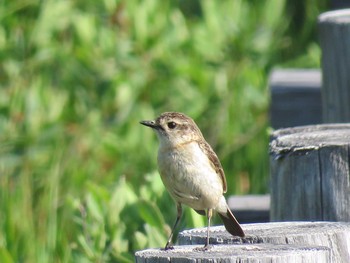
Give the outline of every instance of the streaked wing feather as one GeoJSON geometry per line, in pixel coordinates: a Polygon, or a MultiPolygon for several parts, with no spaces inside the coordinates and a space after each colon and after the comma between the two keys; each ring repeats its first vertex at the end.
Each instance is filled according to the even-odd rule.
{"type": "Polygon", "coordinates": [[[175,188],[173,190],[172,188],[172,193],[178,198],[181,200],[181,199],[194,200],[199,200],[200,198],[200,196],[190,195],[192,194],[186,194],[182,191],[180,191],[175,188]]]}
{"type": "Polygon", "coordinates": [[[227,185],[225,176],[224,171],[221,164],[219,159],[216,154],[208,143],[204,141],[198,143],[202,151],[207,155],[209,160],[210,160],[212,166],[215,170],[218,175],[219,175],[222,182],[223,190],[224,193],[226,193],[227,189],[227,185]]]}

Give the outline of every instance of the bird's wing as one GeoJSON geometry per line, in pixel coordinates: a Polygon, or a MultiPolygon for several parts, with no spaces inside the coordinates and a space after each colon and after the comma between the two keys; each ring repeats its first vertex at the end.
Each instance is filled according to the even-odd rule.
{"type": "Polygon", "coordinates": [[[219,159],[216,154],[208,143],[204,141],[200,141],[202,142],[198,142],[199,146],[204,153],[207,155],[210,162],[210,163],[215,170],[218,176],[220,176],[221,182],[222,180],[223,192],[226,193],[227,189],[227,185],[225,176],[224,171],[221,164],[219,159]]]}
{"type": "Polygon", "coordinates": [[[190,194],[184,193],[184,192],[177,189],[175,188],[177,187],[173,187],[173,190],[172,188],[171,192],[174,196],[176,200],[180,200],[182,202],[186,204],[186,203],[184,200],[192,201],[190,200],[199,200],[200,198],[200,196],[196,196],[192,194],[190,194]]]}

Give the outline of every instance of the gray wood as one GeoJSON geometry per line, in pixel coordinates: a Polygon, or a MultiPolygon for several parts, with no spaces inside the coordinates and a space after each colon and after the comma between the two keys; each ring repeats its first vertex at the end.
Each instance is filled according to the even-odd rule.
{"type": "Polygon", "coordinates": [[[322,220],[322,208],[320,200],[321,192],[321,188],[319,172],[318,154],[317,151],[311,151],[306,154],[292,154],[285,158],[274,159],[274,157],[270,158],[271,188],[271,200],[270,221],[276,221],[303,220],[322,220]]]}
{"type": "Polygon", "coordinates": [[[270,204],[270,195],[246,195],[242,196],[234,195],[235,196],[230,196],[227,200],[228,205],[231,210],[234,214],[237,219],[240,223],[252,223],[269,222],[270,204]]]}
{"type": "MultiPolygon", "coordinates": [[[[350,223],[346,222],[274,222],[270,223],[248,224],[243,224],[242,227],[247,236],[243,238],[232,236],[222,226],[211,227],[210,240],[210,244],[262,244],[286,245],[317,246],[324,246],[329,248],[331,252],[331,262],[350,262],[350,223]]],[[[206,236],[206,228],[201,228],[183,231],[179,234],[178,241],[179,245],[185,245],[204,244],[206,236]]]]}
{"type": "Polygon", "coordinates": [[[349,8],[350,6],[350,1],[348,0],[331,0],[330,3],[330,5],[332,9],[336,9],[349,8]]]}
{"type": "Polygon", "coordinates": [[[320,15],[318,20],[320,44],[322,51],[322,63],[323,83],[322,87],[323,109],[323,119],[325,123],[346,122],[350,122],[350,43],[350,9],[346,9],[344,10],[340,10],[327,12],[320,15]]]}
{"type": "Polygon", "coordinates": [[[319,69],[274,69],[270,75],[269,83],[271,100],[270,107],[270,120],[271,126],[275,129],[296,126],[322,123],[322,111],[321,88],[321,73],[319,69]]]}
{"type": "Polygon", "coordinates": [[[336,221],[350,221],[350,197],[349,186],[350,182],[349,171],[349,144],[345,145],[324,147],[320,149],[320,154],[321,170],[325,171],[322,176],[322,186],[323,192],[322,199],[323,215],[323,220],[336,221]]]}
{"type": "Polygon", "coordinates": [[[329,248],[322,246],[309,246],[287,245],[261,244],[246,244],[242,245],[226,245],[214,246],[208,251],[194,251],[199,246],[178,246],[171,250],[166,251],[159,249],[151,249],[140,251],[135,253],[136,263],[164,263],[168,262],[175,263],[193,263],[198,262],[202,263],[221,262],[231,263],[242,262],[250,263],[254,262],[267,263],[273,262],[278,263],[293,263],[297,262],[312,263],[326,263],[331,262],[329,248]]]}
{"type": "Polygon", "coordinates": [[[330,125],[323,125],[307,126],[277,130],[272,134],[270,146],[271,200],[271,204],[270,217],[271,221],[312,220],[350,221],[350,183],[349,166],[350,128],[350,124],[334,124],[330,125]]]}

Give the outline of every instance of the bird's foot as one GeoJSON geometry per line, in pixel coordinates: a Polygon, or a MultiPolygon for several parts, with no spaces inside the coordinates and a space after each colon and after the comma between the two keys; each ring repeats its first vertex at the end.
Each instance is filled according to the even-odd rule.
{"type": "Polygon", "coordinates": [[[197,251],[202,252],[210,250],[212,247],[211,245],[207,244],[203,247],[200,247],[194,248],[194,251],[197,251]]]}
{"type": "Polygon", "coordinates": [[[175,247],[168,242],[164,248],[165,252],[167,250],[173,250],[174,248],[175,247]]]}

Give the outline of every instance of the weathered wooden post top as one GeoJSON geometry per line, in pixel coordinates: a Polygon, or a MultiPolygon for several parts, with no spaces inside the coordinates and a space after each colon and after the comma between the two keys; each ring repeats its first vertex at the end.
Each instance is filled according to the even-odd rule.
{"type": "Polygon", "coordinates": [[[152,249],[136,252],[136,262],[140,263],[193,262],[233,262],[284,262],[306,262],[311,263],[330,262],[335,263],[346,262],[350,262],[350,252],[348,249],[350,242],[350,223],[338,222],[276,222],[274,223],[244,224],[243,227],[246,234],[245,238],[234,237],[225,230],[223,226],[212,227],[211,232],[211,240],[212,248],[207,251],[196,251],[196,248],[200,247],[205,243],[206,235],[206,228],[188,230],[184,231],[179,234],[179,245],[172,250],[152,249]]]}

